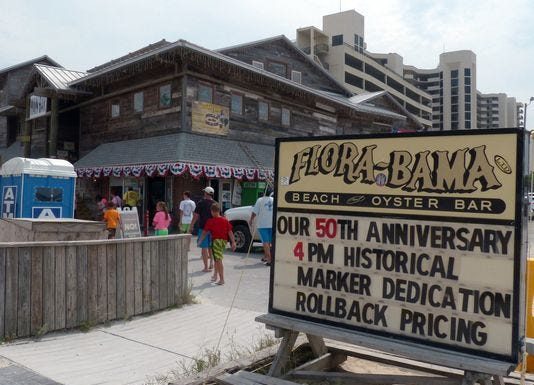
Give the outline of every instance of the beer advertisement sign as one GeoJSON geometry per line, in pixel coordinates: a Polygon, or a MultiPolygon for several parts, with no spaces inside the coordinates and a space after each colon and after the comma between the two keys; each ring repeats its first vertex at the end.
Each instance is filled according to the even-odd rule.
{"type": "Polygon", "coordinates": [[[272,270],[269,311],[273,313],[393,339],[506,362],[517,362],[522,329],[524,287],[520,283],[525,261],[521,251],[522,235],[522,219],[523,135],[515,129],[448,133],[278,139],[277,143],[275,209],[273,225],[275,262],[272,270]]]}

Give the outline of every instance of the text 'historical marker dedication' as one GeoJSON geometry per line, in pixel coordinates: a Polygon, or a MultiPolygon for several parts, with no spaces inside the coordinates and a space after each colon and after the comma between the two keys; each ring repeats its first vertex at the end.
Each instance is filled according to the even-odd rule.
{"type": "Polygon", "coordinates": [[[522,168],[519,131],[496,130],[491,132],[441,135],[394,135],[277,140],[275,240],[275,263],[271,288],[270,312],[315,322],[442,348],[516,363],[522,310],[520,305],[521,233],[521,186],[522,168]]]}

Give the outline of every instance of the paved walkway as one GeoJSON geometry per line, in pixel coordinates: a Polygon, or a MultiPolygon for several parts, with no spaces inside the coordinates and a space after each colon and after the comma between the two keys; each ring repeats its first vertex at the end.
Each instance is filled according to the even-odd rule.
{"type": "Polygon", "coordinates": [[[220,338],[221,361],[226,361],[236,354],[252,350],[259,344],[261,338],[269,334],[262,325],[255,322],[254,317],[267,311],[269,276],[269,269],[260,263],[261,254],[255,252],[249,259],[243,254],[229,254],[225,259],[226,284],[222,287],[210,283],[210,273],[201,273],[200,251],[194,246],[190,256],[190,277],[193,283],[193,292],[201,303],[144,317],[137,317],[130,321],[118,321],[109,326],[97,327],[86,333],[75,331],[48,334],[37,342],[30,339],[20,340],[0,347],[0,356],[6,358],[4,368],[0,367],[0,384],[59,384],[78,385],[103,384],[143,384],[172,371],[181,371],[192,366],[195,358],[206,358],[209,351],[215,351],[220,338]],[[230,312],[232,301],[234,305],[230,312]]]}

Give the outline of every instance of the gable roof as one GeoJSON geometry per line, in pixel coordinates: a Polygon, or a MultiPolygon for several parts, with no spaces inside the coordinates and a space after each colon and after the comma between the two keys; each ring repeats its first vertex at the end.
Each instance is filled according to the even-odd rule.
{"type": "Polygon", "coordinates": [[[244,71],[256,75],[273,80],[286,87],[299,91],[314,95],[322,99],[359,113],[378,115],[390,118],[401,119],[406,120],[404,116],[382,109],[370,109],[367,107],[352,103],[347,99],[351,94],[345,95],[335,94],[322,91],[296,82],[268,71],[256,67],[218,52],[207,49],[184,40],[179,40],[175,42],[126,59],[115,63],[108,66],[69,83],[69,87],[74,87],[89,83],[105,77],[116,71],[122,71],[128,67],[134,67],[141,62],[149,60],[153,58],[161,58],[166,55],[174,59],[178,56],[186,59],[191,53],[202,55],[211,60],[238,67],[244,71]]]}
{"type": "Polygon", "coordinates": [[[134,51],[115,59],[113,59],[105,63],[96,66],[86,71],[90,73],[98,71],[110,66],[135,57],[155,49],[161,47],[172,44],[164,39],[160,40],[160,41],[153,43],[134,51]]]}
{"type": "Polygon", "coordinates": [[[54,89],[66,91],[71,89],[68,84],[70,82],[81,78],[87,75],[85,72],[69,70],[62,68],[55,67],[39,64],[34,64],[35,69],[54,89]]]}
{"type": "Polygon", "coordinates": [[[277,41],[281,41],[306,62],[312,66],[337,86],[343,92],[348,96],[353,94],[347,87],[332,76],[328,71],[318,64],[308,55],[301,50],[288,38],[284,34],[276,36],[231,46],[218,49],[214,51],[225,54],[230,51],[272,43],[277,41]]]}
{"type": "Polygon", "coordinates": [[[3,74],[23,67],[44,61],[48,61],[51,64],[57,67],[61,67],[61,65],[46,55],[44,55],[37,58],[31,59],[24,62],[19,63],[6,68],[0,69],[0,74],[3,74]]]}

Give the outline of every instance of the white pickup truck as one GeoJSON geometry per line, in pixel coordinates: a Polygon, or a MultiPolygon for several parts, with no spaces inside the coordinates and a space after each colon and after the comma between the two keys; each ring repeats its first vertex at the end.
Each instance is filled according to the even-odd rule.
{"type": "Polygon", "coordinates": [[[252,206],[243,206],[241,207],[233,208],[226,210],[224,214],[228,221],[232,224],[236,245],[236,252],[247,252],[252,241],[260,242],[258,234],[256,230],[253,238],[252,236],[250,227],[248,223],[250,219],[252,211],[252,206]]]}

